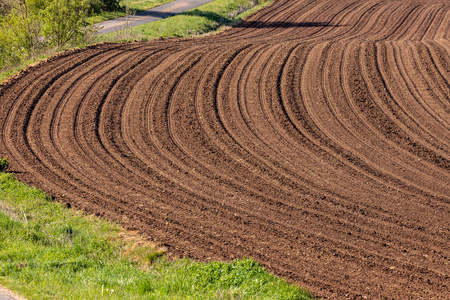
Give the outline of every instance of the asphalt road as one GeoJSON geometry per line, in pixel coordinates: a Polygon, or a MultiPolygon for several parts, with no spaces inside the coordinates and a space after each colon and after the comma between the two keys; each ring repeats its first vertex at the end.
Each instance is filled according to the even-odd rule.
{"type": "Polygon", "coordinates": [[[24,300],[24,298],[22,298],[16,295],[4,287],[0,285],[0,300],[24,300]]]}
{"type": "Polygon", "coordinates": [[[207,3],[214,1],[215,0],[175,0],[175,1],[162,5],[146,11],[141,12],[135,15],[128,18],[124,17],[112,20],[109,20],[98,24],[100,29],[98,30],[97,34],[100,35],[117,31],[122,30],[126,27],[128,21],[132,27],[160,20],[183,12],[200,6],[207,3]]]}

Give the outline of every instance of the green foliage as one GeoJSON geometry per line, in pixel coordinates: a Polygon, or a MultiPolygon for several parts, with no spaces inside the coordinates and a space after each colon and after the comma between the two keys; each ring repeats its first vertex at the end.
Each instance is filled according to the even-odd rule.
{"type": "Polygon", "coordinates": [[[9,13],[3,18],[2,27],[3,35],[8,35],[12,51],[18,51],[22,56],[24,55],[28,57],[37,52],[41,46],[40,36],[41,36],[42,21],[40,13],[45,4],[45,0],[14,0],[9,13]]]}
{"type": "Polygon", "coordinates": [[[97,6],[102,10],[115,9],[119,9],[119,0],[7,0],[0,8],[0,70],[6,69],[38,56],[44,53],[53,47],[60,48],[69,43],[73,45],[85,45],[87,42],[87,38],[93,35],[93,26],[89,26],[87,19],[89,15],[97,6]]]}
{"type": "Polygon", "coordinates": [[[4,158],[0,158],[0,172],[2,172],[7,170],[9,166],[9,162],[7,158],[6,157],[4,158]]]}
{"type": "Polygon", "coordinates": [[[230,263],[221,262],[201,263],[186,259],[172,261],[165,258],[160,251],[146,247],[130,247],[135,250],[130,257],[130,248],[119,236],[120,229],[116,226],[104,221],[75,212],[55,203],[41,191],[18,182],[12,174],[0,173],[0,283],[31,299],[311,299],[305,292],[268,273],[257,263],[250,259],[236,260],[230,263]],[[144,268],[136,266],[135,261],[146,261],[150,263],[144,268]],[[131,259],[131,257],[138,254],[141,258],[131,259]]]}
{"type": "Polygon", "coordinates": [[[2,66],[7,66],[16,64],[23,60],[23,54],[17,48],[17,44],[15,39],[14,39],[12,31],[6,25],[4,19],[0,18],[0,69],[2,69],[2,66]]]}
{"type": "Polygon", "coordinates": [[[87,0],[89,6],[93,12],[98,13],[104,11],[115,11],[120,10],[120,0],[87,0]]]}
{"type": "Polygon", "coordinates": [[[72,40],[79,39],[85,36],[89,30],[87,21],[89,6],[86,0],[52,0],[42,13],[43,24],[43,34],[50,44],[58,47],[62,47],[68,42],[72,40]]]}

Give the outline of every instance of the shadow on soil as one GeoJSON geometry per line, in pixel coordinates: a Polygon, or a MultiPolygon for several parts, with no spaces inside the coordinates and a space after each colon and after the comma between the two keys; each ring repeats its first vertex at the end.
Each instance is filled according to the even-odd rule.
{"type": "Polygon", "coordinates": [[[248,21],[242,21],[237,23],[230,19],[224,17],[212,12],[204,12],[196,9],[191,11],[181,13],[180,15],[191,16],[197,16],[206,18],[219,24],[220,25],[233,25],[234,27],[247,28],[290,28],[315,27],[337,27],[343,25],[333,25],[327,22],[270,22],[248,21]]]}
{"type": "Polygon", "coordinates": [[[293,22],[262,22],[254,21],[246,22],[248,21],[243,21],[233,26],[235,27],[250,28],[290,28],[299,27],[297,28],[306,27],[337,27],[342,25],[332,25],[326,22],[297,22],[299,23],[293,22]]]}

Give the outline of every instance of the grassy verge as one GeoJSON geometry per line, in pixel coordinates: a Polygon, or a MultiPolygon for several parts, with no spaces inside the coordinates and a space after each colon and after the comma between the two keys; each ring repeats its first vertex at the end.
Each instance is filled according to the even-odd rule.
{"type": "Polygon", "coordinates": [[[117,225],[68,209],[57,203],[41,191],[18,182],[12,174],[0,173],[0,283],[30,299],[98,299],[104,297],[110,299],[311,299],[307,293],[268,273],[257,263],[250,259],[236,260],[230,263],[221,262],[201,263],[186,259],[170,260],[164,254],[164,249],[159,249],[134,234],[127,233],[117,225]]]}
{"type": "Polygon", "coordinates": [[[34,65],[35,64],[50,57],[53,54],[43,54],[37,57],[28,59],[13,67],[8,68],[4,71],[0,73],[0,83],[9,78],[20,72],[20,71],[24,69],[28,66],[34,65]]]}
{"type": "Polygon", "coordinates": [[[130,39],[139,40],[151,39],[161,37],[185,37],[203,34],[229,27],[239,22],[244,18],[272,2],[271,0],[216,0],[192,10],[187,11],[178,15],[158,21],[138,26],[132,28],[132,35],[124,37],[123,32],[118,32],[106,34],[99,37],[99,41],[113,41],[130,39]]]}

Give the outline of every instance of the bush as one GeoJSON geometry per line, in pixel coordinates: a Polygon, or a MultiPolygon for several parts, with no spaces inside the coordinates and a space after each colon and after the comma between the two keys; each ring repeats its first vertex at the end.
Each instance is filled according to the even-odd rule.
{"type": "Polygon", "coordinates": [[[71,40],[76,40],[85,36],[89,29],[86,19],[89,7],[87,2],[83,0],[56,0],[51,2],[50,2],[42,13],[43,24],[42,28],[43,28],[42,32],[47,39],[49,44],[59,48],[63,46],[71,40]]]}
{"type": "Polygon", "coordinates": [[[0,158],[0,172],[4,172],[9,166],[9,162],[7,158],[6,157],[4,158],[0,158]]]}
{"type": "Polygon", "coordinates": [[[88,3],[91,9],[96,13],[98,13],[102,11],[118,11],[120,8],[120,0],[88,0],[88,3]]]}
{"type": "Polygon", "coordinates": [[[37,0],[16,0],[11,2],[12,4],[10,11],[2,20],[2,26],[1,30],[3,35],[7,35],[10,45],[10,52],[17,52],[21,56],[28,58],[32,57],[41,50],[43,45],[41,35],[42,20],[40,14],[41,11],[44,7],[44,2],[37,0]]]}
{"type": "Polygon", "coordinates": [[[12,32],[7,28],[0,16],[0,72],[4,68],[15,65],[24,59],[24,54],[17,49],[17,45],[14,38],[12,36],[12,32]]]}

